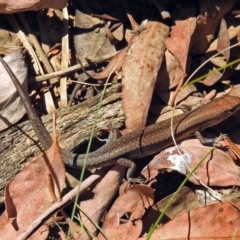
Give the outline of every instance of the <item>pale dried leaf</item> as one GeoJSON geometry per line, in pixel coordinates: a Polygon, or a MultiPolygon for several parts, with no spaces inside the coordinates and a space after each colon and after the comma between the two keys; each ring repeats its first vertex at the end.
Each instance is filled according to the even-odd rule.
{"type": "MultiPolygon", "coordinates": [[[[26,112],[21,100],[15,87],[11,79],[3,66],[0,63],[0,82],[1,80],[0,89],[0,131],[5,129],[12,125],[18,121],[23,117],[26,112]]],[[[27,69],[22,52],[18,50],[3,58],[9,66],[17,77],[25,92],[28,96],[27,89],[27,69]]]]}
{"type": "Polygon", "coordinates": [[[41,0],[30,1],[22,0],[14,1],[16,0],[0,0],[0,13],[7,13],[7,14],[20,12],[27,11],[34,11],[47,8],[61,9],[67,5],[68,1],[64,0],[57,1],[41,0]]]}

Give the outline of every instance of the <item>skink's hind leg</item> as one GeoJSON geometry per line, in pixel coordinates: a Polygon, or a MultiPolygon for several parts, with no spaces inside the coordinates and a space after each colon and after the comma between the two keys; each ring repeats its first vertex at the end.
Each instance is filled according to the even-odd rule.
{"type": "Polygon", "coordinates": [[[128,168],[127,173],[126,172],[127,181],[133,183],[142,183],[143,181],[143,179],[138,178],[134,178],[134,176],[136,169],[136,164],[132,161],[126,158],[119,158],[117,161],[118,164],[124,166],[128,168]]]}

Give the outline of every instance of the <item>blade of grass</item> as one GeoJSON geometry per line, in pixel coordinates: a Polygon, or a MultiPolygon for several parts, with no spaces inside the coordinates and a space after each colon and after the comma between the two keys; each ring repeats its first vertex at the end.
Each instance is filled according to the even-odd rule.
{"type": "MultiPolygon", "coordinates": [[[[222,67],[200,77],[189,82],[190,80],[198,71],[201,68],[206,64],[213,58],[218,56],[220,54],[228,49],[235,48],[233,47],[239,46],[239,42],[217,53],[210,58],[198,67],[189,77],[186,81],[182,88],[186,86],[190,85],[201,80],[217,71],[221,71],[223,69],[231,66],[239,62],[240,60],[240,59],[238,59],[229,63],[222,67]]],[[[185,163],[188,168],[190,172],[185,179],[181,184],[175,193],[174,193],[165,207],[163,211],[153,226],[150,230],[148,236],[151,236],[158,223],[160,222],[163,216],[179,192],[185,184],[191,175],[192,175],[197,179],[198,179],[196,175],[194,173],[198,167],[208,155],[215,148],[215,144],[212,149],[209,152],[199,163],[192,171],[187,164],[188,163],[185,163]]],[[[173,125],[173,119],[174,113],[176,106],[177,101],[179,97],[179,95],[175,98],[175,102],[172,116],[171,121],[171,133],[173,141],[180,155],[181,155],[181,153],[174,136],[173,125]]],[[[208,187],[200,181],[201,184],[208,189],[210,188],[208,187]]],[[[146,238],[149,239],[150,237],[146,238]]]]}
{"type": "MultiPolygon", "coordinates": [[[[93,125],[90,136],[89,142],[87,147],[86,156],[85,154],[84,164],[81,173],[79,181],[80,182],[79,187],[80,190],[81,182],[83,181],[84,175],[86,169],[86,165],[88,158],[90,150],[91,144],[92,146],[92,141],[95,134],[96,127],[99,114],[100,109],[102,105],[103,98],[106,91],[107,85],[108,82],[111,76],[114,72],[120,60],[118,60],[118,61],[112,70],[109,76],[106,81],[106,83],[104,86],[101,96],[98,106],[97,111],[95,116],[93,125]]],[[[78,194],[77,194],[75,199],[73,208],[71,216],[71,220],[73,221],[77,206],[77,204],[79,197],[80,193],[78,190],[78,194]]],[[[70,228],[68,231],[67,239],[69,239],[70,235],[70,228]]]]}
{"type": "MultiPolygon", "coordinates": [[[[190,80],[199,70],[200,69],[205,65],[212,59],[215,57],[216,57],[222,53],[223,52],[229,49],[239,46],[240,43],[237,43],[233,45],[225,49],[224,49],[221,51],[217,53],[204,62],[190,75],[186,81],[186,83],[182,86],[184,87],[190,80]]],[[[175,101],[176,103],[177,101],[177,97],[175,101]]]]}
{"type": "Polygon", "coordinates": [[[234,65],[235,64],[239,63],[240,61],[240,59],[236,59],[238,60],[235,60],[223,66],[213,70],[206,74],[193,80],[188,82],[183,85],[183,88],[187,86],[191,85],[198,82],[211,75],[215,73],[225,69],[234,65]]]}
{"type": "MultiPolygon", "coordinates": [[[[101,233],[106,240],[109,240],[105,233],[104,232],[101,228],[102,227],[99,227],[97,223],[93,220],[91,218],[78,204],[77,206],[78,208],[90,221],[101,233]]],[[[76,220],[80,221],[80,218],[79,220],[76,216],[75,219],[78,219],[76,220]]]]}
{"type": "Polygon", "coordinates": [[[154,224],[150,229],[148,234],[147,235],[147,240],[149,240],[157,226],[159,224],[167,210],[172,203],[176,197],[177,195],[184,186],[188,180],[202,163],[212,152],[216,147],[216,144],[214,144],[212,148],[209,151],[199,162],[192,170],[192,171],[188,173],[186,177],[180,185],[176,191],[169,200],[165,206],[163,210],[154,224]]]}

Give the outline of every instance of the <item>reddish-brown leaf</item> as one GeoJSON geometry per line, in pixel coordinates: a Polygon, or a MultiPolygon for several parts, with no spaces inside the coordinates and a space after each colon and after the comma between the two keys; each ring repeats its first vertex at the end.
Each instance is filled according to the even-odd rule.
{"type": "Polygon", "coordinates": [[[155,88],[155,91],[160,92],[160,98],[161,96],[161,92],[167,91],[169,96],[169,89],[172,89],[178,85],[179,81],[184,75],[183,70],[180,64],[172,54],[167,50],[165,52],[165,60],[162,65],[159,71],[155,88]]]}
{"type": "Polygon", "coordinates": [[[176,21],[176,25],[172,27],[171,36],[171,37],[166,39],[166,47],[174,56],[182,67],[184,75],[185,77],[186,71],[186,67],[189,51],[189,49],[191,37],[196,27],[196,18],[189,18],[183,21],[176,21]]]}
{"type": "MultiPolygon", "coordinates": [[[[59,199],[65,182],[65,167],[63,163],[62,158],[57,142],[56,136],[55,135],[51,148],[32,162],[19,173],[7,185],[5,191],[5,197],[6,211],[0,218],[1,223],[4,221],[8,223],[0,227],[0,235],[4,237],[5,240],[10,239],[14,239],[22,233],[29,225],[36,218],[43,212],[50,207],[53,203],[59,199]]],[[[34,234],[31,239],[38,239],[46,235],[48,232],[47,230],[43,231],[40,229],[34,234]]],[[[42,226],[46,229],[47,229],[47,226],[42,226]]]]}
{"type": "Polygon", "coordinates": [[[218,27],[220,22],[224,15],[230,11],[235,3],[235,0],[224,1],[214,0],[209,0],[205,1],[199,1],[200,10],[199,11],[199,15],[197,18],[197,26],[192,37],[191,48],[190,47],[191,52],[190,53],[195,55],[196,54],[203,54],[208,47],[210,42],[211,42],[218,27]]]}
{"type": "Polygon", "coordinates": [[[145,29],[138,35],[133,36],[128,46],[128,51],[122,68],[123,76],[122,80],[123,92],[123,108],[125,116],[125,123],[127,128],[134,130],[145,126],[147,116],[157,75],[163,59],[165,50],[164,42],[169,33],[169,27],[159,22],[148,22],[145,29]]]}
{"type": "MultiPolygon", "coordinates": [[[[114,203],[112,207],[106,216],[102,229],[108,237],[110,239],[137,239],[141,233],[142,227],[142,221],[138,219],[140,219],[148,208],[153,204],[153,200],[154,196],[153,189],[147,186],[141,185],[137,186],[134,186],[125,190],[114,203]],[[126,220],[125,215],[128,216],[126,220]],[[120,219],[125,218],[122,220],[120,219]]],[[[105,239],[101,234],[98,240],[105,239]]]]}
{"type": "Polygon", "coordinates": [[[157,228],[151,237],[151,240],[155,240],[159,239],[163,240],[168,239],[218,239],[240,239],[240,217],[239,210],[235,206],[240,207],[240,202],[234,202],[234,206],[229,203],[225,202],[226,203],[220,203],[214,204],[196,209],[189,212],[181,215],[177,217],[162,227],[157,228]]]}
{"type": "MultiPolygon", "coordinates": [[[[221,67],[227,64],[228,60],[229,60],[230,52],[229,45],[230,47],[230,42],[228,34],[228,31],[226,23],[224,19],[222,19],[220,25],[220,27],[218,37],[218,42],[217,51],[219,52],[225,49],[226,49],[220,56],[224,55],[222,56],[224,57],[219,57],[219,56],[212,59],[211,62],[217,66],[217,67],[221,67]]],[[[211,86],[221,79],[225,71],[224,69],[222,72],[216,71],[218,72],[213,73],[208,76],[202,81],[200,81],[204,84],[208,86],[211,86]]],[[[213,71],[216,70],[214,66],[213,71]]]]}

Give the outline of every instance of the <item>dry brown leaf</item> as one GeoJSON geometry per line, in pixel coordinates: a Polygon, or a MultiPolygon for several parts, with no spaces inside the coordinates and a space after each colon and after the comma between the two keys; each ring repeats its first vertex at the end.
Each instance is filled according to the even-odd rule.
{"type": "Polygon", "coordinates": [[[125,124],[127,128],[134,130],[145,126],[148,112],[157,75],[163,59],[165,50],[164,42],[169,33],[169,27],[159,22],[148,22],[145,29],[138,35],[133,36],[128,45],[128,52],[122,68],[123,75],[122,79],[123,93],[123,109],[125,116],[125,124]]]}
{"type": "Polygon", "coordinates": [[[115,165],[111,170],[110,169],[101,181],[97,185],[92,192],[93,198],[88,200],[80,202],[80,208],[86,212],[88,216],[90,216],[91,222],[80,210],[81,219],[84,224],[84,229],[81,228],[81,230],[87,229],[88,233],[84,232],[79,235],[77,239],[87,239],[87,235],[92,240],[92,234],[94,235],[97,229],[92,222],[93,220],[95,224],[99,224],[99,222],[105,213],[115,195],[118,190],[119,186],[121,183],[125,173],[125,167],[119,165],[115,165]]]}
{"type": "MultiPolygon", "coordinates": [[[[218,67],[220,67],[226,65],[229,59],[230,53],[230,48],[229,50],[230,42],[228,34],[228,31],[226,23],[224,19],[222,19],[220,25],[220,27],[218,37],[218,42],[217,51],[219,52],[225,49],[227,49],[227,50],[223,52],[220,56],[224,55],[222,56],[224,57],[215,57],[210,61],[218,67]]],[[[200,82],[207,86],[211,86],[221,79],[224,74],[225,70],[221,71],[223,72],[217,72],[213,74],[211,74],[203,80],[200,82]]],[[[215,70],[215,69],[216,68],[212,69],[215,70]]]]}
{"type": "Polygon", "coordinates": [[[209,44],[213,39],[215,33],[223,16],[230,11],[235,3],[235,0],[223,1],[225,0],[206,0],[204,1],[199,1],[200,8],[199,15],[197,18],[197,26],[192,37],[191,48],[190,47],[191,52],[190,53],[195,55],[196,54],[203,54],[205,51],[209,46],[209,44]]]}
{"type": "MultiPolygon", "coordinates": [[[[238,162],[240,158],[240,144],[239,137],[240,131],[239,129],[235,129],[234,131],[228,134],[229,139],[224,139],[223,144],[222,142],[223,147],[231,149],[228,151],[232,158],[237,161],[236,163],[238,163],[238,162]],[[233,150],[234,154],[232,152],[233,150]]],[[[236,119],[229,123],[229,127],[233,127],[237,124],[237,120],[236,119]]]]}
{"type": "MultiPolygon", "coordinates": [[[[209,200],[211,200],[211,204],[221,202],[215,197],[213,191],[210,196],[207,190],[203,190],[191,189],[184,186],[179,192],[172,202],[168,209],[167,209],[165,213],[165,217],[161,220],[161,224],[165,224],[180,215],[188,212],[203,206],[209,205],[209,200]],[[200,193],[204,193],[204,196],[200,194],[200,193]]],[[[150,208],[144,216],[142,220],[143,220],[143,228],[144,228],[143,232],[148,232],[153,222],[155,222],[163,210],[166,205],[171,199],[173,194],[171,194],[160,201],[150,208]]],[[[239,191],[235,188],[228,189],[224,188],[223,190],[218,190],[219,196],[221,192],[221,200],[225,202],[228,201],[237,201],[239,198],[239,191]]]]}
{"type": "MultiPolygon", "coordinates": [[[[0,235],[4,237],[5,240],[10,239],[14,239],[22,233],[31,223],[35,219],[55,202],[59,199],[65,182],[65,168],[57,141],[56,137],[55,135],[51,148],[32,162],[14,177],[15,178],[8,183],[5,190],[5,197],[6,211],[0,218],[0,222],[5,222],[6,224],[1,226],[0,231],[0,235]]],[[[35,232],[30,239],[38,239],[42,238],[48,234],[47,226],[43,226],[42,228],[35,232]],[[43,227],[47,230],[43,231],[43,227]]]]}
{"type": "Polygon", "coordinates": [[[59,9],[63,8],[67,5],[68,1],[66,0],[55,1],[43,0],[39,1],[39,0],[32,1],[20,0],[16,1],[14,0],[0,0],[0,13],[9,13],[7,14],[20,12],[27,11],[34,11],[42,9],[49,8],[59,9]]]}
{"type": "MultiPolygon", "coordinates": [[[[142,227],[142,222],[140,219],[148,208],[153,204],[153,200],[154,196],[153,189],[147,186],[143,185],[135,186],[126,189],[125,191],[114,203],[112,207],[106,216],[105,220],[102,227],[103,230],[109,239],[137,239],[141,233],[142,227]],[[129,217],[125,218],[125,213],[129,217]]],[[[100,234],[98,240],[106,239],[100,234]]]]}
{"type": "MultiPolygon", "coordinates": [[[[164,224],[168,222],[175,217],[181,214],[194,209],[200,206],[199,201],[195,192],[190,189],[186,187],[185,187],[180,190],[180,191],[170,206],[165,213],[165,217],[162,219],[161,224],[164,224]]],[[[172,196],[172,194],[171,194],[157,203],[152,206],[146,213],[143,217],[143,228],[144,228],[143,232],[149,232],[150,229],[152,225],[157,219],[172,196]]]]}
{"type": "MultiPolygon", "coordinates": [[[[181,215],[175,218],[164,226],[157,228],[151,237],[151,240],[178,239],[240,239],[240,219],[239,210],[235,207],[228,203],[218,203],[199,208],[181,215]]],[[[234,203],[234,205],[240,207],[240,201],[234,203]]]]}
{"type": "MultiPolygon", "coordinates": [[[[197,89],[195,85],[191,85],[184,87],[178,95],[178,99],[177,97],[176,102],[178,104],[189,106],[193,106],[197,104],[199,104],[199,102],[202,102],[202,97],[198,96],[195,96],[194,93],[197,92],[197,89]]],[[[167,91],[163,92],[157,92],[157,93],[162,100],[170,107],[170,102],[174,93],[173,91],[167,91]]],[[[162,117],[160,116],[159,116],[160,118],[162,117]]]]}
{"type": "Polygon", "coordinates": [[[108,64],[106,68],[104,68],[101,72],[97,73],[92,73],[90,74],[91,78],[98,80],[103,79],[105,79],[111,75],[113,70],[114,70],[114,72],[119,70],[121,68],[125,58],[127,52],[127,48],[126,47],[124,48],[114,56],[108,64]]]}
{"type": "MultiPolygon", "coordinates": [[[[240,186],[240,180],[239,171],[238,167],[234,164],[231,158],[227,154],[220,150],[216,149],[209,155],[198,168],[195,172],[195,175],[205,184],[211,186],[231,186],[233,185],[240,186]]],[[[156,176],[160,170],[164,170],[169,169],[175,170],[185,175],[188,173],[188,170],[181,156],[180,158],[177,151],[172,148],[170,148],[157,155],[142,172],[142,173],[148,180],[156,176]],[[151,177],[149,179],[149,173],[151,177]]],[[[193,169],[211,148],[200,145],[199,140],[187,140],[182,143],[181,149],[185,154],[185,159],[191,169],[193,169]]],[[[189,180],[195,184],[199,185],[199,182],[192,175],[189,180]]]]}
{"type": "MultiPolygon", "coordinates": [[[[21,100],[17,92],[16,88],[4,67],[0,63],[0,77],[1,81],[0,90],[0,131],[5,129],[11,126],[18,121],[24,116],[26,112],[21,100]]],[[[27,95],[27,67],[24,61],[24,58],[21,50],[19,50],[14,52],[3,58],[9,66],[17,77],[24,90],[27,95]]]]}
{"type": "Polygon", "coordinates": [[[181,67],[181,66],[174,56],[167,50],[165,52],[165,58],[161,67],[158,74],[157,81],[155,87],[155,91],[159,92],[168,91],[173,88],[177,86],[179,82],[179,78],[180,80],[184,75],[183,70],[181,67]]]}
{"type": "MultiPolygon", "coordinates": [[[[230,26],[228,29],[228,35],[230,40],[236,37],[237,35],[238,30],[239,32],[239,27],[230,26]]],[[[206,53],[210,52],[218,50],[217,49],[218,43],[218,39],[215,39],[210,45],[206,52],[206,53]]]]}
{"type": "Polygon", "coordinates": [[[108,38],[106,38],[106,32],[105,27],[101,24],[101,20],[90,15],[91,13],[95,13],[101,8],[101,4],[96,4],[94,1],[91,0],[87,1],[79,1],[77,4],[75,24],[74,42],[76,54],[83,63],[86,63],[86,59],[100,59],[108,54],[112,54],[116,53],[115,47],[111,44],[108,38]],[[91,4],[91,7],[87,6],[91,4]],[[95,31],[92,30],[95,29],[95,31]]]}
{"type": "Polygon", "coordinates": [[[196,18],[188,18],[188,19],[181,21],[176,21],[176,25],[172,27],[172,31],[170,33],[171,37],[167,38],[166,41],[166,47],[173,55],[179,63],[182,68],[183,72],[184,75],[181,77],[185,77],[187,70],[187,62],[191,37],[196,27],[196,18]]]}

